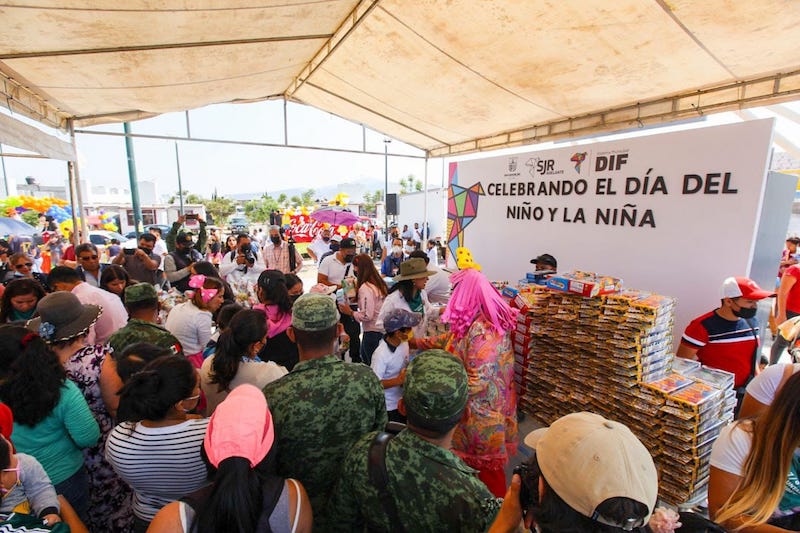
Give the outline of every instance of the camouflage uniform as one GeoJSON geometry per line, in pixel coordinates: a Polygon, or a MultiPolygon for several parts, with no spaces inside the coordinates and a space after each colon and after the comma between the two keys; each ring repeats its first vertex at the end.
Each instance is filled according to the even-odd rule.
{"type": "MultiPolygon", "coordinates": [[[[476,476],[477,471],[468,466],[452,452],[422,439],[410,430],[406,428],[389,442],[386,454],[386,465],[389,476],[389,491],[394,497],[397,507],[398,516],[406,531],[423,532],[485,532],[493,521],[500,507],[500,500],[496,499],[476,476]]],[[[331,531],[362,531],[367,524],[369,531],[391,531],[389,519],[380,502],[377,489],[368,480],[368,449],[376,432],[363,437],[353,446],[342,466],[341,476],[330,502],[330,508],[336,519],[331,531]]]]}
{"type": "Polygon", "coordinates": [[[173,354],[180,355],[184,355],[180,342],[168,331],[157,324],[139,319],[133,318],[128,321],[126,326],[119,330],[110,337],[108,343],[117,358],[126,347],[139,342],[148,342],[171,350],[173,354]]]}
{"type": "MultiPolygon", "coordinates": [[[[389,479],[388,488],[397,508],[398,518],[406,531],[423,532],[457,531],[464,532],[484,532],[494,519],[501,504],[476,476],[477,471],[468,466],[450,450],[422,439],[412,428],[402,431],[387,444],[385,464],[389,479]]],[[[413,415],[421,426],[428,422],[439,433],[455,426],[467,403],[468,379],[462,364],[455,356],[442,350],[429,350],[419,354],[408,366],[404,388],[404,403],[410,420],[413,415]]],[[[369,481],[368,451],[376,432],[361,438],[346,456],[338,483],[329,504],[337,519],[333,529],[343,531],[361,531],[366,526],[369,531],[392,531],[390,521],[379,498],[378,490],[369,481]]]]}
{"type": "MultiPolygon", "coordinates": [[[[314,531],[326,531],[327,519],[326,506],[328,497],[339,474],[342,461],[350,448],[363,434],[385,428],[387,416],[382,386],[370,368],[364,365],[343,362],[332,354],[318,359],[300,361],[289,374],[267,385],[264,389],[275,427],[277,448],[277,474],[283,477],[292,477],[302,482],[309,496],[314,513],[314,531]]],[[[335,508],[329,522],[338,521],[335,508]]]]}

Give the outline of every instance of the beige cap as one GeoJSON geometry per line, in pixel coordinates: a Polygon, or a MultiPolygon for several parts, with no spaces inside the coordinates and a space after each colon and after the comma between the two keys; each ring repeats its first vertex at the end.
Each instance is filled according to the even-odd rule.
{"type": "Polygon", "coordinates": [[[549,485],[563,501],[576,511],[598,522],[617,527],[624,527],[629,524],[616,523],[596,513],[596,508],[609,498],[624,497],[644,504],[649,512],[642,522],[646,524],[655,506],[658,492],[658,478],[654,462],[647,449],[625,425],[588,412],[580,412],[567,415],[555,421],[550,427],[536,430],[528,434],[524,440],[526,445],[536,450],[536,455],[542,474],[549,485]]]}

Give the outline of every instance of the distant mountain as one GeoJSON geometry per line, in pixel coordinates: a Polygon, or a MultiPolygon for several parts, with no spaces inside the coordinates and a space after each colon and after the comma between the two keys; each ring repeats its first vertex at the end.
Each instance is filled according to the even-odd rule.
{"type": "MultiPolygon", "coordinates": [[[[371,193],[375,191],[384,189],[384,181],[376,179],[368,179],[353,183],[342,183],[331,186],[317,187],[312,187],[315,191],[315,198],[321,199],[330,199],[341,193],[347,194],[350,198],[351,202],[360,203],[363,199],[363,195],[366,191],[371,193]]],[[[272,191],[267,191],[273,198],[277,198],[281,194],[286,194],[288,198],[296,195],[300,195],[309,188],[292,188],[272,191]]],[[[236,193],[228,196],[236,201],[245,201],[260,198],[263,193],[236,193]]],[[[389,182],[389,192],[396,192],[399,188],[399,184],[389,182]]]]}

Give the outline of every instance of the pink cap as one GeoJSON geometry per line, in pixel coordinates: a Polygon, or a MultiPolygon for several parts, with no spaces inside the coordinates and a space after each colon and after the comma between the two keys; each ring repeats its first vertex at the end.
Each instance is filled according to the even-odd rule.
{"type": "Polygon", "coordinates": [[[244,384],[233,389],[224,401],[218,405],[210,419],[204,441],[204,447],[210,462],[216,467],[224,460],[231,457],[240,457],[249,460],[251,467],[256,467],[266,456],[274,441],[274,429],[270,412],[264,394],[256,386],[244,384]]]}

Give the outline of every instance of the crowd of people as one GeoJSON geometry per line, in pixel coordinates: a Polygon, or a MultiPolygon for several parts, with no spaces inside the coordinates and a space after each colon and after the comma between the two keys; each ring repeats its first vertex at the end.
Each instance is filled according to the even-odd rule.
{"type": "MultiPolygon", "coordinates": [[[[2,511],[33,514],[49,527],[64,520],[76,531],[143,532],[240,531],[517,531],[522,522],[543,532],[706,531],[679,525],[677,515],[656,507],[659,477],[648,451],[625,426],[586,412],[569,415],[523,439],[535,453],[509,482],[504,472],[519,444],[511,337],[519,314],[476,267],[444,272],[423,249],[420,229],[392,228],[379,255],[352,236],[336,240],[324,229],[308,250],[317,268],[317,284],[307,290],[298,276],[304,260],[278,227],[269,227],[263,247],[247,233],[224,239],[186,232],[178,220],[160,245],[160,235],[142,234],[135,250],[120,250],[108,265],[101,262],[97,247],[83,242],[41,277],[33,276],[31,253],[11,254],[7,241],[0,241],[0,258],[10,273],[0,300],[0,440],[2,511]],[[448,333],[428,337],[428,324],[442,321],[448,333]],[[435,299],[431,287],[438,275],[442,281],[435,299]],[[208,242],[220,245],[209,262],[208,242]],[[166,283],[179,298],[165,298],[166,283]],[[239,297],[243,279],[249,296],[239,297]]],[[[734,373],[742,404],[738,421],[724,430],[712,451],[708,506],[711,517],[734,531],[787,531],[800,529],[800,463],[795,456],[800,440],[795,423],[800,399],[800,365],[773,365],[760,372],[752,363],[758,350],[756,302],[774,295],[745,278],[728,278],[722,286],[721,306],[689,324],[677,353],[734,373]]],[[[556,270],[556,259],[546,253],[532,260],[542,277],[556,270]]]]}

